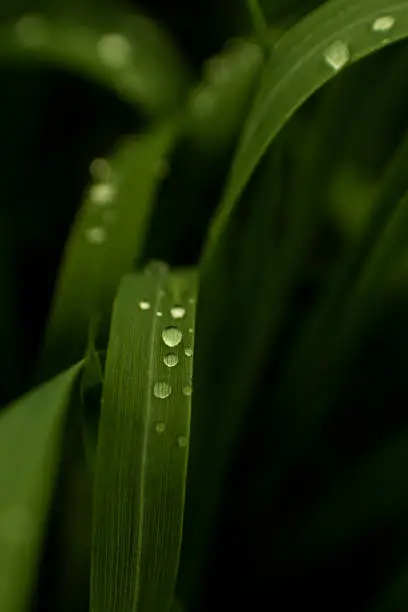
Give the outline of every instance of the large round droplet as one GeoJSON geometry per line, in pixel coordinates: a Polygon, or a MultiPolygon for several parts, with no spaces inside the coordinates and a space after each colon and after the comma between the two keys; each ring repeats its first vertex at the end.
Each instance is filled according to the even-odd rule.
{"type": "Polygon", "coordinates": [[[94,227],[92,228],[88,228],[85,232],[85,237],[88,242],[93,245],[100,245],[104,243],[106,239],[106,230],[102,227],[94,227]]]}
{"type": "Polygon", "coordinates": [[[184,307],[177,305],[178,306],[174,306],[170,309],[170,313],[173,319],[181,319],[185,317],[186,312],[184,307]]]}
{"type": "Polygon", "coordinates": [[[130,42],[126,37],[118,33],[113,33],[102,36],[98,42],[97,49],[98,56],[103,63],[108,66],[115,69],[120,69],[126,67],[130,57],[132,49],[130,42]]]}
{"type": "Polygon", "coordinates": [[[99,183],[92,186],[89,193],[89,196],[92,203],[101,206],[106,206],[112,203],[116,195],[117,191],[116,187],[111,183],[107,182],[105,183],[99,183]]]}
{"type": "Polygon", "coordinates": [[[396,19],[391,15],[384,15],[379,17],[373,22],[372,27],[373,32],[377,32],[381,33],[388,32],[394,27],[396,19]]]}
{"type": "Polygon", "coordinates": [[[178,356],[174,353],[170,353],[165,356],[163,362],[164,360],[165,365],[169,367],[173,367],[177,365],[178,361],[178,356]]]}
{"type": "Polygon", "coordinates": [[[141,300],[138,305],[140,310],[141,310],[145,311],[150,309],[151,307],[151,303],[145,300],[141,300]]]}
{"type": "Polygon", "coordinates": [[[162,338],[165,344],[170,347],[174,347],[180,344],[182,338],[182,334],[181,330],[174,326],[170,326],[165,328],[162,332],[162,338]]]}
{"type": "Polygon", "coordinates": [[[337,40],[332,43],[329,46],[324,52],[324,58],[326,62],[333,70],[338,71],[346,65],[350,58],[350,53],[348,47],[342,40],[337,40]]]}
{"type": "Polygon", "coordinates": [[[168,383],[164,382],[158,382],[154,384],[153,392],[155,396],[156,397],[162,399],[169,397],[172,392],[172,388],[171,387],[168,383]]]}

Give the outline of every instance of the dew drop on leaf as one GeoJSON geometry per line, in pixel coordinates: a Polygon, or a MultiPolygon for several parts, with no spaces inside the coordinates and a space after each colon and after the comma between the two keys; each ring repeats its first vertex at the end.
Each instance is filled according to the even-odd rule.
{"type": "Polygon", "coordinates": [[[165,427],[166,427],[164,422],[158,422],[155,427],[156,432],[159,434],[163,433],[165,431],[165,427]]]}
{"type": "Polygon", "coordinates": [[[325,61],[333,70],[338,71],[346,65],[350,58],[350,53],[347,45],[343,41],[337,40],[330,44],[324,52],[324,57],[325,61]]]}
{"type": "Polygon", "coordinates": [[[191,396],[192,394],[192,389],[191,385],[188,385],[183,388],[183,394],[187,396],[191,396]]]}
{"type": "Polygon", "coordinates": [[[167,274],[169,271],[169,267],[167,263],[163,261],[157,260],[153,260],[147,264],[144,271],[147,276],[161,276],[167,274]]]}
{"type": "Polygon", "coordinates": [[[164,360],[165,365],[169,367],[173,367],[177,365],[178,361],[178,356],[174,353],[170,353],[165,356],[163,362],[164,360]]]}
{"type": "Polygon", "coordinates": [[[105,183],[109,181],[111,177],[111,167],[109,163],[106,159],[100,158],[95,158],[90,165],[90,173],[94,181],[101,182],[105,183]]]}
{"type": "Polygon", "coordinates": [[[100,245],[104,243],[106,239],[106,230],[102,227],[94,227],[86,230],[85,233],[86,240],[91,244],[96,245],[100,245]]]}
{"type": "Polygon", "coordinates": [[[193,355],[193,349],[191,348],[186,348],[185,351],[185,355],[188,357],[192,357],[193,355]]]}
{"type": "Polygon", "coordinates": [[[138,305],[140,310],[141,310],[145,311],[150,309],[151,307],[151,303],[145,300],[141,300],[138,305]]]}
{"type": "Polygon", "coordinates": [[[170,309],[170,313],[173,319],[180,319],[184,318],[186,312],[184,307],[180,306],[175,306],[170,309]]]}
{"type": "Polygon", "coordinates": [[[21,17],[16,23],[15,30],[18,37],[22,45],[29,47],[35,47],[42,46],[46,41],[47,29],[47,25],[44,19],[38,15],[30,15],[28,14],[21,17]]]}
{"type": "Polygon", "coordinates": [[[182,337],[182,332],[178,328],[173,326],[170,326],[165,328],[162,332],[162,338],[165,344],[170,347],[174,347],[181,343],[182,337]]]}
{"type": "Polygon", "coordinates": [[[111,183],[99,183],[92,186],[90,190],[90,198],[93,203],[100,206],[105,206],[111,204],[114,199],[116,195],[116,190],[115,186],[111,183]]]}
{"type": "Polygon", "coordinates": [[[177,441],[178,445],[183,448],[187,446],[187,437],[185,436],[178,436],[177,441]]]}
{"type": "Polygon", "coordinates": [[[163,315],[164,314],[160,311],[159,311],[155,314],[159,317],[162,317],[163,315]]]}
{"type": "Polygon", "coordinates": [[[168,383],[164,382],[158,382],[154,384],[153,392],[155,396],[156,397],[162,399],[169,397],[172,392],[172,388],[171,387],[168,383]]]}
{"type": "Polygon", "coordinates": [[[100,59],[105,65],[115,69],[120,69],[126,67],[131,53],[132,48],[128,39],[120,33],[112,33],[110,34],[106,34],[99,39],[97,46],[97,52],[100,59]]]}
{"type": "Polygon", "coordinates": [[[379,17],[373,22],[372,27],[373,32],[379,32],[381,33],[390,31],[394,27],[395,23],[395,18],[391,15],[386,15],[379,17]]]}

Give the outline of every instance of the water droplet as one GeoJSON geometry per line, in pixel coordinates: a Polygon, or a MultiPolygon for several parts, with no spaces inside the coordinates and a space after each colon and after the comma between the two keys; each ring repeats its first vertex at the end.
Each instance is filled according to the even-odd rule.
{"type": "Polygon", "coordinates": [[[116,195],[117,191],[116,187],[111,183],[99,183],[91,186],[89,194],[90,198],[93,203],[101,206],[105,206],[111,204],[114,199],[116,195]]]}
{"type": "Polygon", "coordinates": [[[163,315],[163,313],[159,311],[155,314],[159,317],[162,317],[163,315]]]}
{"type": "Polygon", "coordinates": [[[193,355],[193,349],[191,348],[186,348],[185,351],[185,355],[188,357],[192,357],[193,355]]]}
{"type": "Polygon", "coordinates": [[[147,264],[144,271],[146,275],[151,276],[160,276],[169,273],[169,267],[167,263],[162,261],[157,260],[153,260],[147,264]]]}
{"type": "Polygon", "coordinates": [[[164,422],[158,422],[155,427],[156,432],[159,434],[163,433],[165,430],[166,426],[164,422]]]}
{"type": "Polygon", "coordinates": [[[193,328],[189,328],[189,330],[188,330],[190,334],[193,334],[194,332],[193,328]]]}
{"type": "Polygon", "coordinates": [[[169,354],[165,356],[163,362],[164,360],[165,365],[169,367],[173,367],[177,365],[178,361],[178,357],[177,355],[173,353],[169,353],[169,354]]]}
{"type": "Polygon", "coordinates": [[[138,305],[139,305],[139,309],[145,311],[150,309],[151,307],[151,303],[145,300],[141,300],[143,301],[140,301],[138,305]]]}
{"type": "Polygon", "coordinates": [[[183,389],[183,394],[187,396],[191,396],[192,394],[192,386],[190,385],[186,385],[183,389]]]}
{"type": "Polygon", "coordinates": [[[381,33],[390,31],[394,27],[396,19],[391,15],[385,15],[378,18],[373,22],[372,27],[373,32],[379,32],[381,33]]]}
{"type": "Polygon", "coordinates": [[[90,173],[94,181],[99,182],[105,183],[109,181],[111,177],[112,172],[111,167],[109,163],[106,159],[100,158],[95,158],[90,165],[90,173]]]}
{"type": "Polygon", "coordinates": [[[96,245],[100,245],[104,243],[106,239],[106,230],[102,227],[94,227],[86,230],[85,232],[85,236],[87,240],[90,244],[96,245]]]}
{"type": "Polygon", "coordinates": [[[15,30],[20,41],[24,46],[31,47],[36,47],[41,46],[46,42],[47,32],[47,23],[40,15],[25,15],[16,23],[15,30]]]}
{"type": "Polygon", "coordinates": [[[194,297],[192,297],[188,300],[190,305],[191,303],[192,305],[195,304],[196,300],[194,297]]]}
{"type": "Polygon", "coordinates": [[[177,441],[178,445],[183,448],[187,446],[187,437],[185,436],[178,436],[177,441]]]}
{"type": "Polygon", "coordinates": [[[184,318],[186,312],[184,307],[180,306],[175,306],[170,309],[170,313],[173,319],[180,319],[184,318]]]}
{"type": "Polygon", "coordinates": [[[181,343],[182,337],[182,332],[178,328],[173,326],[170,326],[165,328],[162,332],[162,338],[165,344],[170,347],[174,347],[181,343]]]}
{"type": "Polygon", "coordinates": [[[159,383],[155,383],[153,391],[155,397],[162,399],[169,397],[172,392],[171,386],[168,383],[164,382],[157,382],[159,383]]]}
{"type": "Polygon", "coordinates": [[[325,50],[324,54],[324,58],[326,62],[333,70],[338,71],[346,65],[350,58],[350,53],[347,45],[342,41],[336,40],[325,50]]]}
{"type": "Polygon", "coordinates": [[[127,38],[121,34],[117,33],[110,33],[112,34],[107,34],[101,37],[97,45],[97,52],[100,59],[105,65],[115,69],[120,69],[126,67],[132,50],[131,44],[127,38]]]}

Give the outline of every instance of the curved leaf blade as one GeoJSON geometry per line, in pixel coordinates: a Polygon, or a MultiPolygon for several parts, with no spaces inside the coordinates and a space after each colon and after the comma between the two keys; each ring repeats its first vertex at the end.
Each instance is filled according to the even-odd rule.
{"type": "Polygon", "coordinates": [[[106,332],[109,324],[110,312],[119,283],[123,275],[132,271],[136,257],[140,254],[151,208],[161,177],[160,173],[164,158],[173,143],[177,131],[178,121],[174,120],[161,125],[146,135],[128,137],[117,149],[109,161],[108,165],[111,178],[91,184],[69,237],[57,282],[40,365],[41,375],[45,376],[84,355],[92,315],[100,316],[100,328],[102,333],[106,332]],[[61,356],[62,345],[65,351],[61,356]]]}
{"type": "Polygon", "coordinates": [[[50,502],[60,456],[63,428],[71,392],[82,367],[82,363],[78,363],[70,369],[43,385],[25,395],[2,411],[0,415],[0,576],[1,610],[5,612],[26,612],[37,571],[45,520],[50,502]]]}
{"type": "Polygon", "coordinates": [[[91,612],[118,612],[124,610],[144,612],[169,609],[172,604],[180,552],[188,452],[192,375],[193,334],[197,276],[195,272],[182,272],[173,274],[133,275],[123,278],[114,309],[106,366],[97,453],[94,507],[94,522],[91,577],[91,612]],[[177,326],[183,338],[176,335],[167,346],[163,339],[163,332],[167,326],[177,326]],[[187,312],[182,318],[172,319],[170,308],[181,305],[187,312]],[[166,365],[170,354],[172,361],[166,365]]]}
{"type": "Polygon", "coordinates": [[[352,3],[348,0],[339,0],[325,4],[296,25],[279,40],[264,71],[262,82],[252,110],[246,122],[222,202],[209,234],[207,248],[209,255],[213,243],[221,234],[235,205],[257,165],[274,138],[300,105],[321,86],[336,75],[342,68],[385,46],[408,36],[408,6],[406,1],[391,3],[384,0],[361,0],[352,3]]]}
{"type": "Polygon", "coordinates": [[[176,109],[185,95],[189,79],[184,65],[171,40],[153,21],[137,13],[119,11],[117,6],[114,11],[101,10],[97,15],[74,11],[64,11],[39,14],[23,14],[15,20],[0,25],[0,60],[19,61],[33,59],[50,63],[81,74],[110,88],[121,98],[149,115],[159,115],[176,109]]]}

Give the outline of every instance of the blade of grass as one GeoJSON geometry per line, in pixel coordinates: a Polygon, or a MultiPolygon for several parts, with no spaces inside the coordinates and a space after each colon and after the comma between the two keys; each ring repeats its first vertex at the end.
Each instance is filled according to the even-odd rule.
{"type": "Polygon", "coordinates": [[[106,339],[111,308],[121,277],[133,269],[136,256],[140,253],[143,244],[150,211],[160,179],[165,156],[172,145],[178,129],[178,120],[171,120],[148,134],[129,137],[117,149],[108,162],[109,178],[97,181],[90,186],[69,237],[59,275],[40,362],[40,378],[45,377],[84,355],[91,316],[95,314],[100,318],[100,332],[106,339]]]}
{"type": "Polygon", "coordinates": [[[115,303],[106,365],[97,453],[95,488],[91,583],[91,612],[116,612],[127,610],[136,612],[165,611],[172,605],[180,552],[189,439],[195,304],[197,289],[197,273],[188,271],[164,273],[130,275],[123,279],[115,303]]]}
{"type": "Polygon", "coordinates": [[[24,612],[28,609],[31,593],[37,573],[44,527],[59,463],[65,417],[69,404],[71,392],[82,367],[79,363],[57,377],[27,394],[3,410],[0,415],[0,587],[2,612],[24,612]]]}
{"type": "Polygon", "coordinates": [[[375,604],[370,608],[370,612],[399,612],[405,610],[406,606],[406,602],[408,599],[408,562],[406,561],[397,572],[384,593],[380,596],[375,604]]]}
{"type": "Polygon", "coordinates": [[[377,524],[382,524],[386,521],[395,522],[405,517],[408,509],[408,483],[406,477],[408,465],[408,431],[404,429],[381,443],[381,447],[375,449],[360,459],[357,465],[343,473],[321,500],[300,536],[300,543],[305,544],[312,543],[314,547],[330,548],[341,545],[354,538],[361,532],[372,529],[377,524]]]}
{"type": "Polygon", "coordinates": [[[361,0],[354,2],[347,0],[339,0],[325,4],[296,25],[278,42],[264,71],[262,82],[251,112],[247,120],[218,213],[210,229],[204,255],[209,258],[213,247],[225,228],[229,217],[257,165],[276,135],[301,104],[322,85],[337,74],[343,67],[408,35],[407,0],[390,4],[387,0],[361,0]]]}
{"type": "Polygon", "coordinates": [[[234,460],[237,443],[244,429],[255,384],[254,379],[259,373],[259,356],[268,344],[268,338],[264,331],[273,310],[280,306],[271,300],[270,292],[280,265],[276,246],[279,238],[278,219],[285,195],[284,166],[285,141],[279,142],[268,153],[245,197],[245,205],[230,223],[221,241],[217,245],[210,265],[205,268],[200,279],[200,295],[197,316],[196,381],[200,391],[195,400],[191,429],[191,444],[182,555],[179,580],[180,594],[187,609],[194,608],[204,566],[213,537],[217,513],[221,502],[229,468],[234,460]],[[270,205],[256,208],[260,200],[265,201],[270,205]],[[211,439],[211,454],[207,451],[211,439]]]}
{"type": "Polygon", "coordinates": [[[138,110],[157,116],[176,109],[185,94],[189,79],[184,66],[171,40],[153,21],[139,14],[124,11],[117,7],[113,11],[105,8],[97,12],[69,11],[60,8],[45,14],[24,14],[15,20],[0,26],[0,58],[20,62],[29,59],[45,61],[80,73],[114,90],[119,97],[137,106],[138,110]]]}
{"type": "Polygon", "coordinates": [[[379,193],[374,203],[371,216],[362,235],[339,263],[319,304],[299,338],[292,351],[275,398],[278,411],[284,408],[284,424],[280,435],[285,452],[293,457],[310,445],[325,418],[328,407],[335,396],[347,361],[351,358],[358,340],[381,301],[381,288],[385,285],[389,269],[394,267],[407,238],[406,229],[408,210],[406,163],[408,151],[408,134],[404,139],[388,169],[379,193]]]}
{"type": "Polygon", "coordinates": [[[260,44],[261,44],[266,52],[271,46],[269,40],[268,25],[258,0],[247,0],[248,9],[253,25],[255,31],[260,44]]]}

